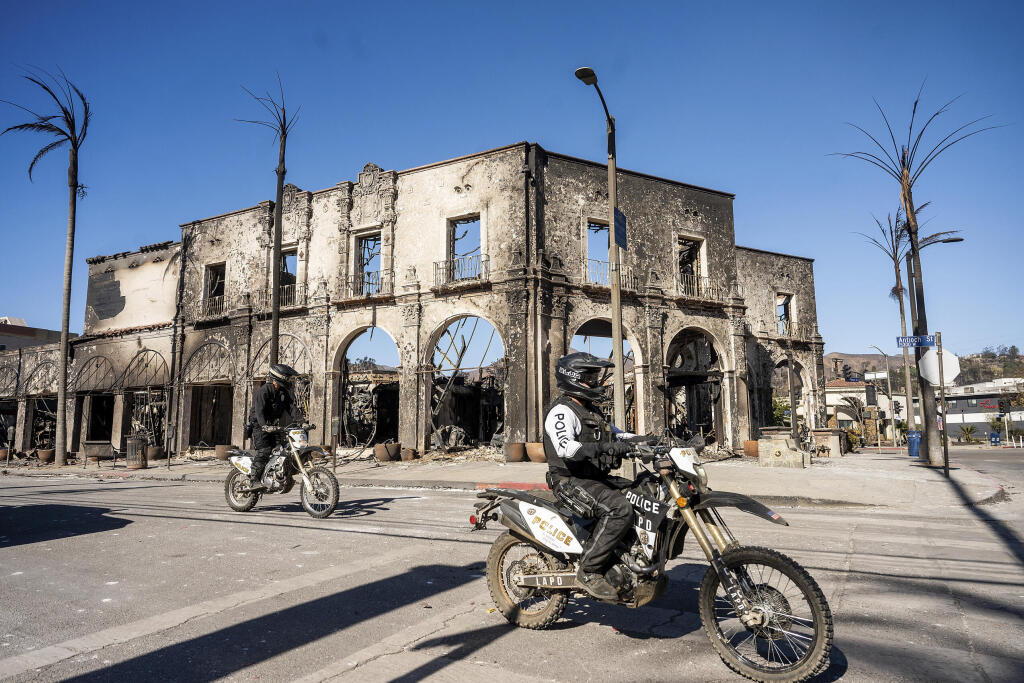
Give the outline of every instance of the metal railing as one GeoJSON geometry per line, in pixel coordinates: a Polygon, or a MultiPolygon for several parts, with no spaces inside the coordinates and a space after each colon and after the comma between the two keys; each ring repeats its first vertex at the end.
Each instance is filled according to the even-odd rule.
{"type": "MultiPolygon", "coordinates": [[[[285,308],[305,305],[305,289],[295,284],[283,285],[279,287],[280,299],[280,307],[285,308]]],[[[242,296],[242,305],[248,304],[256,314],[270,312],[272,307],[271,291],[266,291],[252,292],[242,296]]]]}
{"type": "Polygon", "coordinates": [[[460,282],[478,280],[487,280],[489,276],[489,260],[487,255],[474,255],[434,262],[434,282],[436,287],[460,282]]]}
{"type": "MultiPolygon", "coordinates": [[[[610,287],[611,280],[609,262],[590,259],[588,258],[586,270],[586,282],[605,287],[610,287]]],[[[620,283],[622,288],[633,291],[640,291],[642,284],[640,277],[636,275],[632,269],[626,266],[620,265],[620,283]]]]}
{"type": "Polygon", "coordinates": [[[778,337],[782,337],[798,339],[808,339],[812,336],[810,328],[805,325],[801,325],[794,321],[782,319],[777,319],[775,331],[778,337]]]}
{"type": "Polygon", "coordinates": [[[200,301],[195,317],[198,318],[207,318],[220,316],[224,314],[225,310],[225,296],[218,296],[216,297],[206,297],[200,301]]]}
{"type": "Polygon", "coordinates": [[[356,298],[382,296],[390,296],[393,292],[393,271],[367,271],[348,277],[346,285],[346,296],[350,298],[356,298]]]}
{"type": "Polygon", "coordinates": [[[706,277],[690,275],[680,275],[679,288],[679,294],[682,296],[697,299],[716,301],[721,301],[725,299],[723,288],[713,284],[710,278],[706,277]]]}

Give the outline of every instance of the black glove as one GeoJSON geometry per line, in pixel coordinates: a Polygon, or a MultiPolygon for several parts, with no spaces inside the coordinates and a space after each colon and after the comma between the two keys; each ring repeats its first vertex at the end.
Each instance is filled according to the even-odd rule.
{"type": "Polygon", "coordinates": [[[261,428],[266,433],[273,433],[279,431],[279,427],[274,425],[266,425],[261,428]]]}
{"type": "Polygon", "coordinates": [[[605,442],[601,444],[601,453],[617,457],[621,460],[622,457],[627,455],[632,452],[632,447],[627,443],[619,441],[615,441],[611,442],[605,442]]]}

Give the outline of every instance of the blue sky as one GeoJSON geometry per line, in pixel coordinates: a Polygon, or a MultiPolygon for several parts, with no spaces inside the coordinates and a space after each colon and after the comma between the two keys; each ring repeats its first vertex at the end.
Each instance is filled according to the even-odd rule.
{"type": "MultiPolygon", "coordinates": [[[[844,121],[884,133],[872,96],[885,107],[898,130],[904,128],[913,96],[926,77],[923,107],[928,112],[963,92],[937,131],[989,113],[1003,127],[952,148],[925,173],[916,189],[917,202],[930,201],[928,230],[963,228],[966,242],[925,251],[925,275],[930,318],[950,349],[963,353],[998,344],[1024,344],[1018,300],[1024,234],[1015,201],[1021,189],[1017,165],[1023,157],[1024,45],[1018,34],[1024,11],[1012,2],[706,3],[416,3],[254,2],[15,3],[7,6],[0,30],[0,98],[41,107],[40,95],[21,79],[18,65],[59,66],[89,95],[96,116],[82,155],[81,176],[89,191],[79,208],[72,328],[82,329],[86,276],[84,258],[178,237],[181,222],[256,204],[273,196],[276,148],[265,130],[233,121],[260,113],[239,86],[266,90],[279,71],[301,116],[289,144],[288,181],[316,190],[355,176],[367,161],[398,170],[526,139],[560,152],[595,159],[603,157],[604,129],[598,100],[571,75],[578,65],[594,66],[617,122],[619,165],[734,193],[737,242],[814,257],[819,318],[828,351],[868,352],[868,343],[896,350],[897,306],[886,297],[893,275],[883,256],[855,235],[897,207],[895,182],[864,163],[827,156],[831,152],[867,149],[867,141],[844,121]]],[[[54,155],[42,161],[31,184],[25,170],[43,138],[11,134],[0,137],[0,311],[41,327],[59,328],[66,203],[66,157],[54,155]]],[[[0,127],[22,121],[17,110],[1,107],[0,127]]]]}

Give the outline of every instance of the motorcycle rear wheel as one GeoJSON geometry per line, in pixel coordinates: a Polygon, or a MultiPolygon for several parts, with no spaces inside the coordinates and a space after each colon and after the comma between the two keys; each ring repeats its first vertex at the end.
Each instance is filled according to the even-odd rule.
{"type": "Polygon", "coordinates": [[[315,466],[307,470],[307,475],[312,485],[313,490],[309,491],[304,481],[300,489],[300,501],[303,508],[309,515],[317,519],[322,519],[331,515],[337,507],[339,496],[339,485],[333,473],[324,466],[315,466]]]}
{"type": "Polygon", "coordinates": [[[255,506],[259,499],[259,493],[253,492],[243,492],[242,489],[248,488],[251,484],[248,476],[236,469],[233,469],[226,478],[224,488],[226,501],[231,509],[238,512],[246,512],[250,510],[255,506]]]}
{"type": "Polygon", "coordinates": [[[522,574],[543,571],[554,571],[559,569],[559,563],[554,557],[523,541],[506,531],[496,539],[488,555],[486,571],[488,587],[492,598],[499,612],[511,623],[521,627],[538,630],[547,628],[561,617],[569,598],[569,591],[551,591],[537,588],[521,587],[515,584],[516,577],[522,574]]]}
{"type": "Polygon", "coordinates": [[[699,592],[699,612],[704,629],[725,664],[741,675],[756,681],[803,681],[827,666],[833,638],[833,623],[831,611],[820,588],[809,574],[795,561],[779,552],[764,547],[742,547],[724,553],[723,559],[726,565],[737,577],[751,606],[767,615],[766,623],[756,628],[745,628],[725,593],[718,574],[712,566],[704,576],[699,592]]]}

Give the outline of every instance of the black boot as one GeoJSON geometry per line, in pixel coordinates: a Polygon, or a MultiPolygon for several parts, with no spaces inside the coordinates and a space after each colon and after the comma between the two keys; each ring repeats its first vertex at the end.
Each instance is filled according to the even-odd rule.
{"type": "Polygon", "coordinates": [[[582,569],[577,572],[577,581],[592,597],[603,600],[614,600],[618,599],[618,592],[615,588],[605,577],[602,573],[598,573],[584,572],[582,569]]]}

